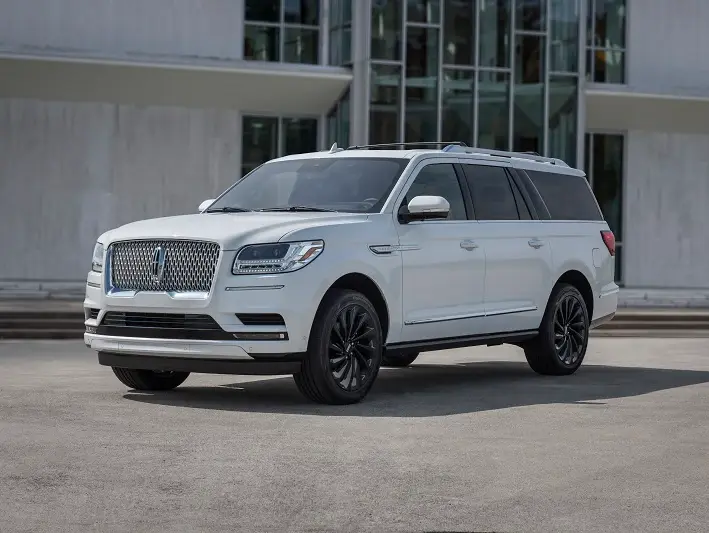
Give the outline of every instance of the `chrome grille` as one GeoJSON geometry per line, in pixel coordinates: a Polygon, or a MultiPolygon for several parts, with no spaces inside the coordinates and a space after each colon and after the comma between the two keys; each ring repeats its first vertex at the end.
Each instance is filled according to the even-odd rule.
{"type": "Polygon", "coordinates": [[[219,257],[220,249],[218,244],[210,242],[182,240],[154,240],[137,240],[117,242],[111,246],[111,279],[113,287],[120,290],[184,292],[210,292],[219,257]],[[163,267],[159,269],[156,261],[162,253],[163,267]]]}

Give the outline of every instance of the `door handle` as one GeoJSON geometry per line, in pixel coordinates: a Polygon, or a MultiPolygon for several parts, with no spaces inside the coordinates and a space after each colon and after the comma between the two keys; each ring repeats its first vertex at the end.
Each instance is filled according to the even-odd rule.
{"type": "Polygon", "coordinates": [[[533,238],[528,241],[529,246],[533,247],[533,248],[537,249],[543,246],[544,242],[536,238],[533,238]]]}
{"type": "Polygon", "coordinates": [[[460,242],[460,247],[466,250],[471,251],[477,249],[479,246],[474,242],[470,240],[465,240],[460,242]]]}

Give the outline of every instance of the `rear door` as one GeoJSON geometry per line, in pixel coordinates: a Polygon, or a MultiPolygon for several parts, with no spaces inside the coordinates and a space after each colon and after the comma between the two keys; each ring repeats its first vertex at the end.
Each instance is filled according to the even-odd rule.
{"type": "Polygon", "coordinates": [[[485,306],[485,330],[489,333],[535,329],[539,326],[546,304],[546,297],[552,282],[552,257],[551,248],[543,229],[545,225],[536,219],[536,212],[528,206],[522,193],[503,163],[462,164],[471,194],[475,215],[481,227],[482,241],[486,251],[485,306]]]}

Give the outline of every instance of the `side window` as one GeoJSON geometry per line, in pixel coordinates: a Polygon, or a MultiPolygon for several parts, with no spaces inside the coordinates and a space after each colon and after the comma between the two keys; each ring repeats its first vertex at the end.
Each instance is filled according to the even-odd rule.
{"type": "Polygon", "coordinates": [[[603,219],[587,181],[583,176],[564,174],[540,171],[526,170],[527,173],[542,197],[548,209],[553,220],[570,220],[599,221],[603,219]]]}
{"type": "Polygon", "coordinates": [[[518,220],[519,218],[514,195],[504,168],[499,166],[469,165],[463,165],[466,178],[470,188],[476,217],[479,220],[518,220]]]}
{"type": "Polygon", "coordinates": [[[523,197],[514,180],[509,177],[509,181],[512,188],[515,199],[520,220],[530,220],[532,219],[530,211],[523,197]]]}
{"type": "Polygon", "coordinates": [[[452,164],[445,163],[424,166],[414,180],[406,195],[403,203],[406,205],[412,199],[417,196],[428,195],[440,196],[446,199],[450,205],[450,212],[447,220],[466,220],[467,218],[463,196],[458,179],[452,164]]]}

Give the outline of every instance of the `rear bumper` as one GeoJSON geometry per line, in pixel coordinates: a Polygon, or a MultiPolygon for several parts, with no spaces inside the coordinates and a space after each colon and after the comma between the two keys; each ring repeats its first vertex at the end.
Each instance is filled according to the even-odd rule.
{"type": "Polygon", "coordinates": [[[244,359],[204,358],[125,354],[100,351],[98,355],[99,364],[106,366],[131,369],[162,371],[173,371],[197,373],[254,375],[279,375],[294,374],[300,370],[302,354],[288,354],[279,359],[270,356],[259,359],[252,358],[244,359]]]}

